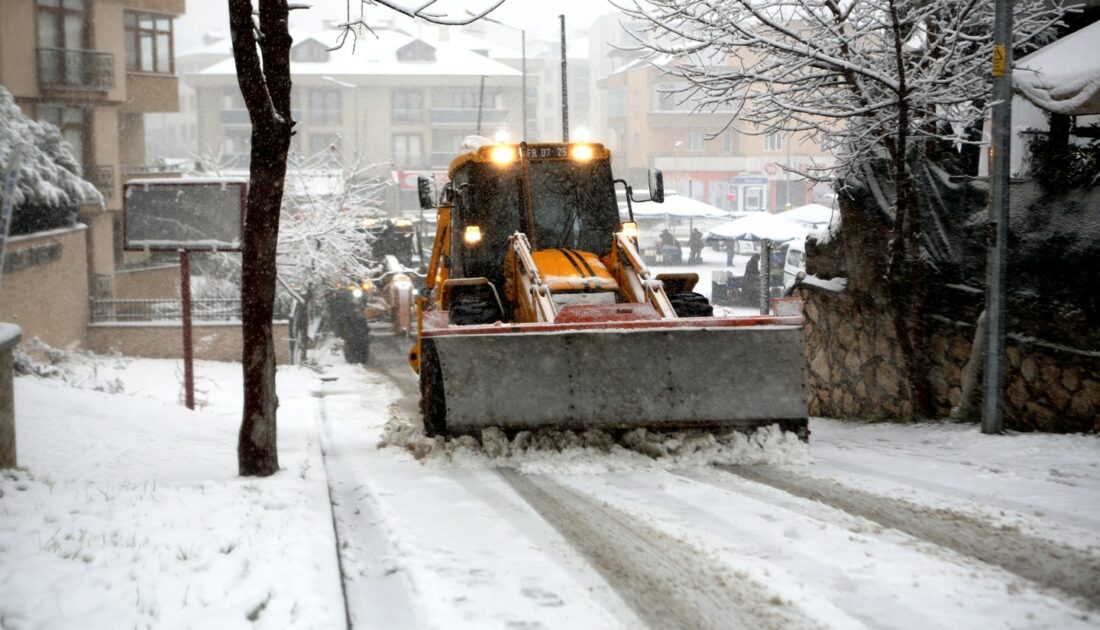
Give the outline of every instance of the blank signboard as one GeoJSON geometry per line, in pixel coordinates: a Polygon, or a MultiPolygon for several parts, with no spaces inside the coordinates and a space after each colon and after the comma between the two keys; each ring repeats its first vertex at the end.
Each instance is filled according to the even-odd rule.
{"type": "Polygon", "coordinates": [[[247,181],[242,179],[182,178],[132,181],[125,185],[123,214],[125,248],[129,250],[240,250],[242,221],[247,192],[247,181]]]}

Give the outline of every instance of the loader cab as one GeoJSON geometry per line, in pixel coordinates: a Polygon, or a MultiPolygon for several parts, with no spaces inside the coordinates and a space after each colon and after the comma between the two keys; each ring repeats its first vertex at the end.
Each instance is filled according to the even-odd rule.
{"type": "Polygon", "coordinates": [[[452,277],[485,277],[502,292],[509,239],[516,231],[526,233],[534,251],[565,248],[603,256],[611,250],[615,231],[620,227],[608,149],[598,144],[580,143],[523,145],[491,145],[459,157],[451,164],[451,187],[453,191],[451,238],[452,277]]]}

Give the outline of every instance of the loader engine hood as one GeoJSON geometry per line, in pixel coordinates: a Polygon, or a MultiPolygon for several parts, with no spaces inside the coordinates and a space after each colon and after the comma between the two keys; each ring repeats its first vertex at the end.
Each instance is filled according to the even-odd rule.
{"type": "Polygon", "coordinates": [[[594,253],[562,248],[542,249],[531,254],[544,281],[553,293],[618,291],[618,284],[606,267],[594,253]]]}

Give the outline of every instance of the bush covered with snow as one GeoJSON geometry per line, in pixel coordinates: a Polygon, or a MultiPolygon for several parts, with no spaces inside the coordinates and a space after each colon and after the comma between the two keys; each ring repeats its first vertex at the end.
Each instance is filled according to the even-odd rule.
{"type": "Polygon", "coordinates": [[[14,195],[14,207],[11,234],[23,234],[74,225],[78,207],[82,203],[102,202],[102,197],[95,187],[81,178],[81,167],[71,154],[72,148],[63,139],[59,130],[50,123],[34,121],[24,115],[8,91],[0,86],[0,169],[6,170],[17,144],[23,146],[21,167],[14,195]]]}

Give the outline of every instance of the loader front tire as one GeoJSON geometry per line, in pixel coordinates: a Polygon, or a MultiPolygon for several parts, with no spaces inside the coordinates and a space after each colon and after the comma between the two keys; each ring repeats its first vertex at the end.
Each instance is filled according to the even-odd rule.
{"type": "Polygon", "coordinates": [[[687,292],[669,295],[669,299],[678,317],[709,317],[713,316],[713,307],[709,302],[706,297],[698,293],[692,292],[687,292]]]}
{"type": "Polygon", "coordinates": [[[420,363],[420,408],[425,434],[429,437],[446,434],[446,402],[443,384],[442,370],[437,353],[431,341],[424,341],[420,363]]]}

